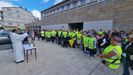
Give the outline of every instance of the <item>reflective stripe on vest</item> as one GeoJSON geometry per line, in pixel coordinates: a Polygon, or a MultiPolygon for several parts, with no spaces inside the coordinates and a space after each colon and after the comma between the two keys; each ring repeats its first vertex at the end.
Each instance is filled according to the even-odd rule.
{"type": "Polygon", "coordinates": [[[119,46],[113,46],[111,45],[106,48],[105,49],[103,53],[103,54],[107,54],[112,51],[115,50],[118,52],[118,57],[117,58],[111,57],[113,58],[109,58],[103,59],[110,64],[107,66],[112,69],[118,69],[120,66],[120,62],[122,51],[121,47],[119,46]],[[116,59],[117,59],[119,60],[116,60],[112,65],[111,63],[116,59]],[[119,58],[120,59],[118,59],[118,58],[119,58]]]}

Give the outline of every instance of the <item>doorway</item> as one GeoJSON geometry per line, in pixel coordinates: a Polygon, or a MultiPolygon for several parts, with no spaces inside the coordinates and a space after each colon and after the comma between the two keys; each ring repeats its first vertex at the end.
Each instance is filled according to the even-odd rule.
{"type": "Polygon", "coordinates": [[[72,30],[77,30],[75,29],[82,30],[83,28],[83,22],[79,22],[81,23],[70,23],[68,24],[71,31],[72,30]]]}

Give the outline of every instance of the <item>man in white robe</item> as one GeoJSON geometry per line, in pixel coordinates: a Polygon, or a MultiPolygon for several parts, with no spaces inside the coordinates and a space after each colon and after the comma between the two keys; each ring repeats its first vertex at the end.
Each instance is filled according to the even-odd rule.
{"type": "Polygon", "coordinates": [[[15,29],[9,34],[11,39],[13,48],[13,52],[16,64],[17,63],[24,61],[24,54],[23,51],[24,53],[23,49],[22,40],[24,40],[24,38],[25,38],[29,35],[27,33],[21,34],[17,34],[19,33],[18,29],[15,29]]]}

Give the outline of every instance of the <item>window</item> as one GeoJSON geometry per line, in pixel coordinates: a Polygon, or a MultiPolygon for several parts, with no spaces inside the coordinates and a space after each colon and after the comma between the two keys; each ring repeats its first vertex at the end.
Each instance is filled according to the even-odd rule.
{"type": "Polygon", "coordinates": [[[74,2],[73,3],[73,7],[77,7],[77,1],[76,1],[74,2]]]}
{"type": "Polygon", "coordinates": [[[64,7],[64,10],[68,9],[67,8],[66,4],[64,7]]]}
{"type": "Polygon", "coordinates": [[[63,7],[61,7],[60,6],[59,11],[63,11],[63,7]]]}
{"type": "Polygon", "coordinates": [[[15,11],[18,13],[19,13],[19,10],[15,11]]]}
{"type": "Polygon", "coordinates": [[[81,5],[85,4],[86,0],[80,0],[81,4],[81,5]]]}
{"type": "Polygon", "coordinates": [[[66,7],[66,9],[70,9],[70,4],[67,4],[66,7]]]}
{"type": "Polygon", "coordinates": [[[53,14],[53,11],[51,11],[51,14],[53,14]]]}
{"type": "Polygon", "coordinates": [[[62,11],[64,11],[64,6],[61,7],[62,11]]]}
{"type": "Polygon", "coordinates": [[[88,2],[96,2],[100,0],[98,0],[91,0],[88,2]]]}
{"type": "Polygon", "coordinates": [[[98,2],[101,2],[106,0],[98,0],[98,2]]]}
{"type": "Polygon", "coordinates": [[[53,10],[53,14],[55,14],[55,10],[53,10]]]}
{"type": "Polygon", "coordinates": [[[7,11],[10,11],[12,9],[7,8],[7,11]]]}
{"type": "Polygon", "coordinates": [[[55,13],[57,13],[57,9],[56,8],[55,13]]]}
{"type": "Polygon", "coordinates": [[[10,25],[12,25],[12,23],[7,23],[10,25]]]}
{"type": "Polygon", "coordinates": [[[71,3],[70,6],[70,8],[73,8],[73,3],[71,3]]]}

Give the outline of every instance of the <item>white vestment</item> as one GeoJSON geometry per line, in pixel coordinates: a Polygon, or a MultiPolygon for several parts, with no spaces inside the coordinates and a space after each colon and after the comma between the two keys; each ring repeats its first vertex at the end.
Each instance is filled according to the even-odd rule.
{"type": "Polygon", "coordinates": [[[23,49],[22,40],[24,40],[24,38],[25,38],[29,35],[27,33],[21,34],[22,35],[14,33],[10,33],[10,37],[12,42],[13,50],[13,52],[15,59],[16,62],[19,62],[24,60],[24,56],[23,49]]]}

